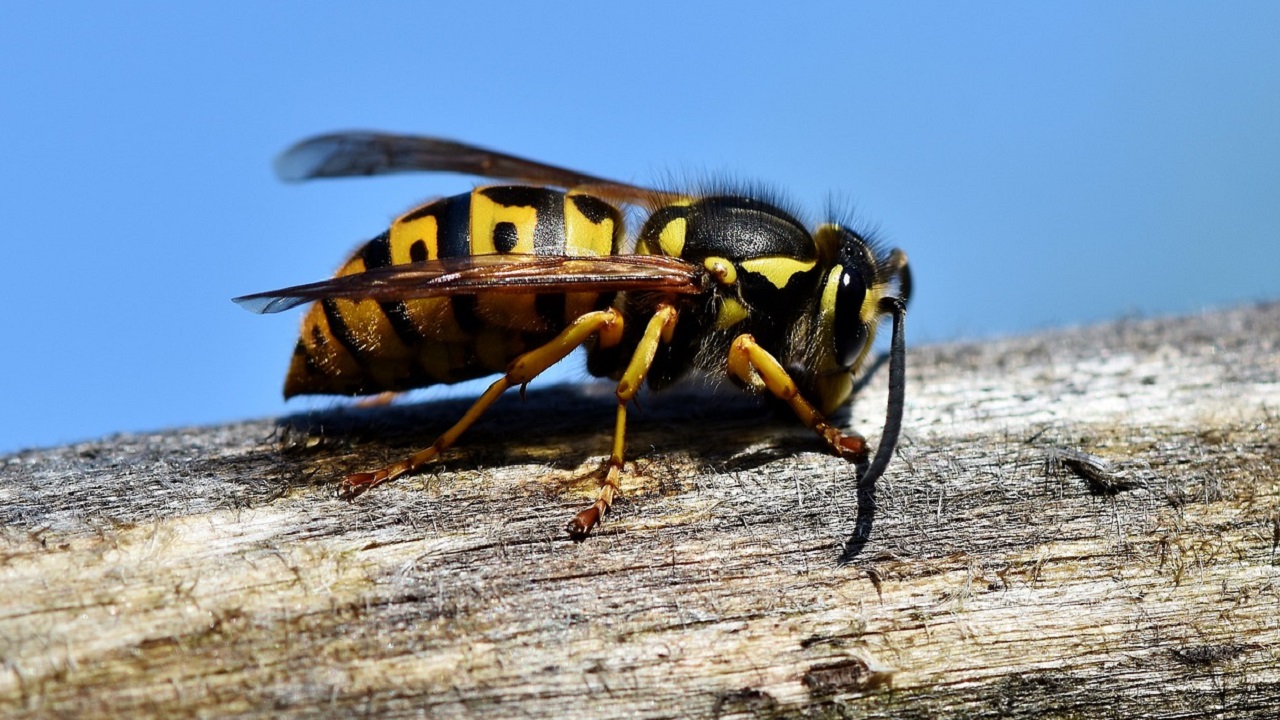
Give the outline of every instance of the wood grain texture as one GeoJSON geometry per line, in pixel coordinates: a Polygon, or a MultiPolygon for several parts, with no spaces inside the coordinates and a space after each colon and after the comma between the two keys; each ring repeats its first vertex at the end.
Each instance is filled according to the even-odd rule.
{"type": "MultiPolygon", "coordinates": [[[[626,495],[598,533],[581,545],[567,540],[562,525],[593,493],[582,477],[607,455],[613,408],[608,387],[556,388],[506,398],[438,466],[347,503],[334,498],[337,478],[423,446],[466,407],[454,400],[114,438],[0,457],[0,716],[337,715],[540,717],[1262,717],[1280,704],[1280,304],[1179,319],[1133,321],[998,341],[910,348],[905,440],[878,489],[874,526],[865,544],[853,537],[858,504],[850,466],[823,453],[807,430],[735,395],[714,400],[697,388],[642,398],[644,411],[633,415],[626,495]]],[[[883,417],[883,375],[858,396],[848,424],[876,437],[883,417]]]]}

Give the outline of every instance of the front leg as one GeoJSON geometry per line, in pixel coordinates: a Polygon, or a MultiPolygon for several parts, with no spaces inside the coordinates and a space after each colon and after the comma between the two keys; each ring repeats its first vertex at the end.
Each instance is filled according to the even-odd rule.
{"type": "Polygon", "coordinates": [[[728,372],[749,387],[763,388],[789,405],[802,422],[818,434],[834,454],[854,462],[864,462],[867,456],[867,446],[864,438],[856,434],[846,434],[828,422],[822,414],[800,394],[798,387],[782,365],[774,356],[758,344],[750,334],[744,334],[737,337],[730,347],[728,359],[728,372]]]}

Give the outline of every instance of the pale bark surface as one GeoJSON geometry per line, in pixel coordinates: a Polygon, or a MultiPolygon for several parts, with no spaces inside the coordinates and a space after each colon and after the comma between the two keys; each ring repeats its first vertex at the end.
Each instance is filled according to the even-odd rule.
{"type": "MultiPolygon", "coordinates": [[[[904,440],[877,492],[878,510],[867,542],[853,541],[858,504],[850,465],[820,452],[817,440],[794,422],[731,395],[710,406],[697,390],[642,398],[644,411],[633,413],[626,495],[598,533],[580,545],[567,540],[562,526],[593,492],[577,479],[607,454],[613,406],[609,388],[559,388],[506,398],[440,464],[348,503],[334,498],[336,479],[424,446],[466,407],[462,401],[355,410],[103,440],[0,457],[0,716],[315,715],[602,717],[858,716],[873,717],[1268,717],[1280,701],[1280,304],[1179,319],[1133,321],[1009,340],[910,348],[904,440]]],[[[883,421],[883,373],[858,396],[849,424],[876,439],[883,421]]]]}

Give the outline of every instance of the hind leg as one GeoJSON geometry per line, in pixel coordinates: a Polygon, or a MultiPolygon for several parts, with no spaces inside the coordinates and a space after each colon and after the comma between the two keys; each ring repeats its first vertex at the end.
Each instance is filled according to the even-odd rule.
{"type": "Polygon", "coordinates": [[[621,315],[613,309],[587,313],[579,317],[548,343],[519,356],[511,363],[506,374],[493,383],[473,404],[460,420],[438,437],[431,446],[399,461],[370,472],[361,472],[347,475],[341,484],[340,493],[343,497],[351,499],[376,486],[419,468],[434,459],[451,446],[509,387],[524,385],[569,354],[593,336],[598,336],[602,345],[607,347],[620,341],[623,323],[621,315]]]}

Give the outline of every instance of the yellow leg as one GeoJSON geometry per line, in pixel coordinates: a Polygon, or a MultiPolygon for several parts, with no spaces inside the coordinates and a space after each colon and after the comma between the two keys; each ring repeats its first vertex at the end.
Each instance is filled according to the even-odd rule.
{"type": "Polygon", "coordinates": [[[522,387],[538,375],[568,355],[593,335],[598,335],[600,343],[606,347],[620,341],[623,322],[620,314],[612,309],[588,313],[579,317],[551,341],[519,356],[511,363],[506,374],[493,383],[472,405],[461,419],[436,439],[431,446],[404,459],[371,472],[352,473],[344,478],[340,492],[343,497],[351,499],[376,486],[419,468],[453,445],[462,434],[510,387],[517,385],[522,387]]]}
{"type": "Polygon", "coordinates": [[[762,384],[773,395],[788,404],[803,423],[816,432],[836,455],[850,460],[861,461],[866,459],[867,449],[865,439],[855,434],[847,435],[828,423],[824,417],[801,395],[794,381],[776,358],[756,343],[752,336],[745,334],[736,338],[731,347],[728,359],[728,371],[749,386],[758,387],[762,384]]]}
{"type": "Polygon", "coordinates": [[[619,477],[624,463],[625,443],[626,407],[638,392],[653,362],[660,343],[667,343],[671,341],[678,315],[671,305],[661,304],[650,320],[617,386],[616,393],[618,404],[612,450],[598,497],[592,505],[576,514],[566,527],[570,536],[579,540],[585,538],[609,509],[619,488],[619,477]]]}

